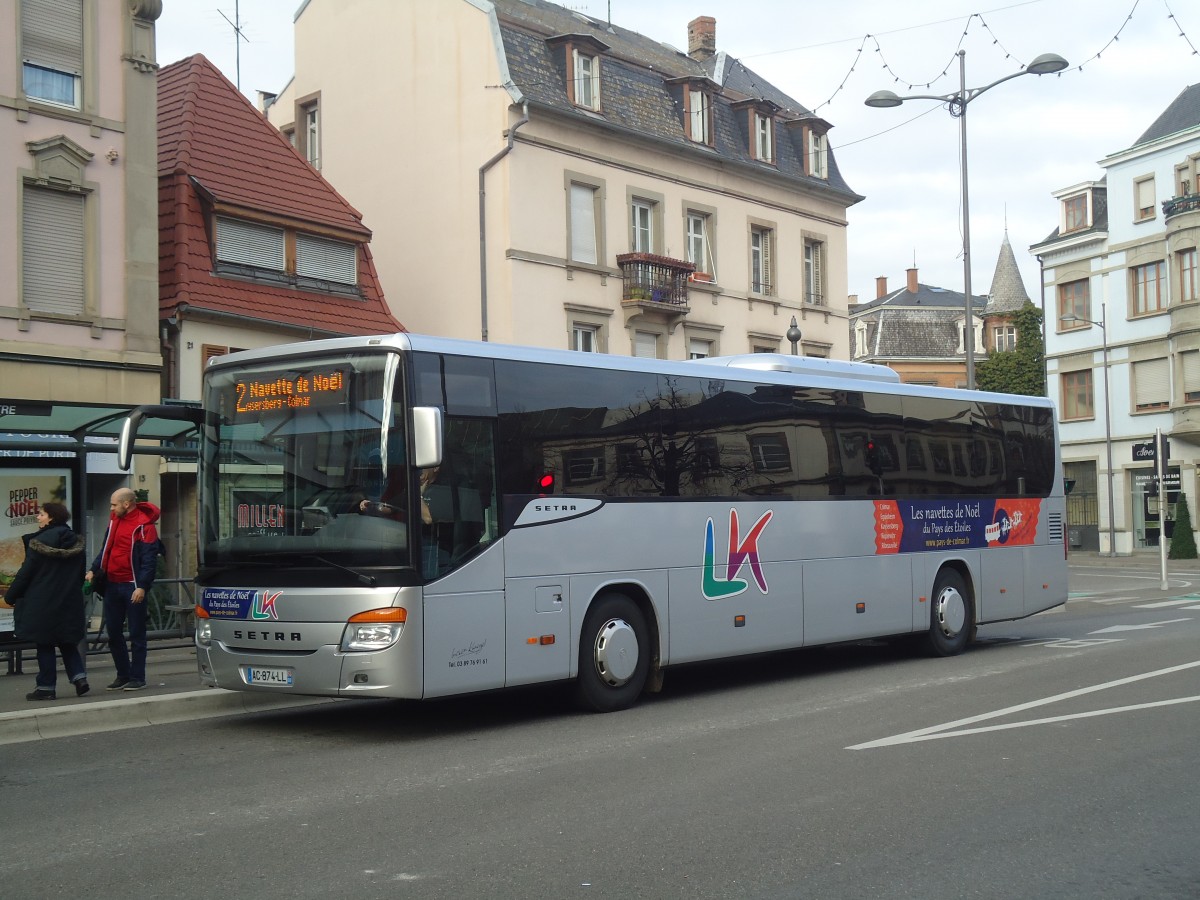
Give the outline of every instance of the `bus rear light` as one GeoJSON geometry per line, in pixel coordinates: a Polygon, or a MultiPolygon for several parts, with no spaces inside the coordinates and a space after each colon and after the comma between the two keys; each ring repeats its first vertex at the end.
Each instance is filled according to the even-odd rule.
{"type": "Polygon", "coordinates": [[[340,649],[344,652],[376,651],[386,649],[394,644],[402,633],[407,616],[406,610],[401,607],[389,607],[365,611],[352,616],[348,621],[343,633],[340,649]]]}

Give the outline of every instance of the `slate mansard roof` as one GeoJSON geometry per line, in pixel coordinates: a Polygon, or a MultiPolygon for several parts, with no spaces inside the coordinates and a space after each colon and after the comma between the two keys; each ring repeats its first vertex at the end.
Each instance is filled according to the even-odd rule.
{"type": "Polygon", "coordinates": [[[376,334],[404,330],[388,309],[369,249],[370,230],[363,225],[360,214],[296,152],[284,135],[271,125],[217,68],[199,53],[161,69],[158,74],[158,142],[160,266],[160,316],[172,316],[180,309],[234,316],[249,323],[282,324],[326,335],[376,334]],[[302,231],[313,230],[357,245],[358,296],[324,293],[297,286],[216,275],[210,225],[214,203],[236,215],[302,231]]]}
{"type": "Polygon", "coordinates": [[[816,190],[829,192],[848,206],[864,199],[850,189],[841,174],[831,149],[827,154],[827,179],[805,175],[800,127],[786,125],[790,121],[808,121],[824,132],[829,124],[723,51],[703,61],[637,33],[542,0],[492,0],[497,15],[504,62],[515,90],[532,105],[673,145],[677,150],[710,156],[715,161],[737,163],[772,172],[816,190]],[[601,109],[599,114],[577,108],[568,99],[563,71],[556,65],[548,39],[569,35],[585,35],[609,48],[601,53],[601,109]],[[681,78],[705,78],[713,82],[714,145],[710,147],[691,141],[685,131],[682,111],[677,108],[667,81],[681,78]],[[736,114],[731,105],[741,100],[763,100],[779,107],[774,166],[751,158],[747,116],[736,114]]]}
{"type": "MultiPolygon", "coordinates": [[[[923,358],[952,359],[961,354],[960,328],[965,312],[964,293],[918,282],[915,293],[903,287],[875,300],[850,306],[851,326],[850,334],[852,359],[863,355],[857,344],[856,320],[863,319],[866,326],[866,355],[878,358],[923,358]]],[[[982,316],[987,310],[988,297],[972,294],[972,316],[982,316]]]]}
{"type": "Polygon", "coordinates": [[[1187,86],[1167,108],[1135,142],[1134,147],[1200,126],[1200,84],[1187,86]]]}

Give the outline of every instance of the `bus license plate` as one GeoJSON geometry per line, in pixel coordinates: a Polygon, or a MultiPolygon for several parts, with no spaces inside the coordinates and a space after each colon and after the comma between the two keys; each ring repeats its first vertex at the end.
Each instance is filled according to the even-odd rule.
{"type": "Polygon", "coordinates": [[[263,667],[247,667],[248,681],[251,684],[286,686],[293,686],[294,672],[289,668],[263,667]]]}

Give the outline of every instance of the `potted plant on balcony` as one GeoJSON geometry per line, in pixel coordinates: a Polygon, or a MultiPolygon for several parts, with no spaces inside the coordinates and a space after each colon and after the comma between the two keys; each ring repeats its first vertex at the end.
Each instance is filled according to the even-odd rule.
{"type": "Polygon", "coordinates": [[[690,273],[689,278],[690,281],[711,283],[713,279],[710,273],[699,271],[698,270],[690,273]]]}

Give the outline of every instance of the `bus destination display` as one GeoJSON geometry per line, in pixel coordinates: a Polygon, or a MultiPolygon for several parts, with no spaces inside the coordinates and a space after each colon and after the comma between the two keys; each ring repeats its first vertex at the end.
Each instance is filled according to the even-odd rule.
{"type": "Polygon", "coordinates": [[[346,374],[339,370],[322,372],[290,373],[275,376],[265,375],[237,380],[234,384],[236,401],[235,410],[236,415],[255,415],[260,413],[314,407],[328,407],[345,403],[348,398],[346,374]]]}

